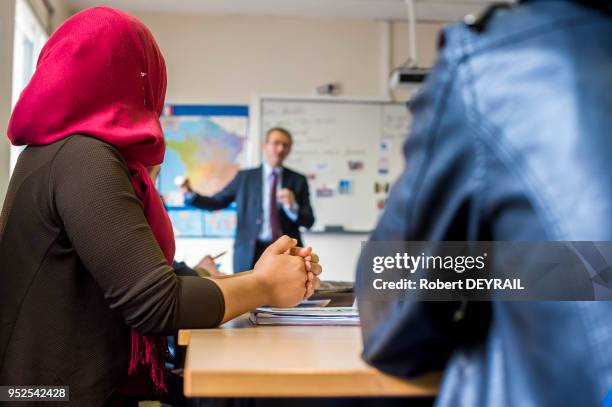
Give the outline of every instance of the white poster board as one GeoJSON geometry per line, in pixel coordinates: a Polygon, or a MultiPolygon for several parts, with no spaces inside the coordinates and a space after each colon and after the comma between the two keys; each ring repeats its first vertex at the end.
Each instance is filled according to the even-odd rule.
{"type": "Polygon", "coordinates": [[[343,231],[366,232],[372,230],[383,208],[391,183],[396,180],[403,167],[402,147],[410,122],[408,109],[404,103],[322,99],[275,98],[260,98],[259,109],[259,131],[262,136],[269,128],[278,126],[287,128],[294,136],[294,145],[285,165],[307,176],[309,180],[311,201],[316,216],[315,231],[343,231]]]}

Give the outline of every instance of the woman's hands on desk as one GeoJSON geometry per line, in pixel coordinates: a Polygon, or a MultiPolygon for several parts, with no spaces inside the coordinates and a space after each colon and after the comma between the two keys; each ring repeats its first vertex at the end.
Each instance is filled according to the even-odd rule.
{"type": "Polygon", "coordinates": [[[319,275],[322,270],[317,256],[310,247],[300,248],[296,246],[297,240],[284,236],[276,241],[264,252],[252,271],[238,273],[231,276],[212,278],[224,295],[225,309],[223,323],[255,308],[266,305],[280,307],[296,306],[304,298],[308,298],[320,284],[319,275]]]}
{"type": "Polygon", "coordinates": [[[296,247],[297,241],[286,236],[282,236],[266,249],[255,265],[254,274],[260,282],[262,292],[267,294],[267,305],[279,307],[288,307],[297,305],[302,299],[310,297],[320,284],[319,275],[322,271],[317,254],[312,253],[312,247],[302,248],[296,247]]]}
{"type": "Polygon", "coordinates": [[[297,247],[290,249],[289,254],[302,257],[304,260],[305,267],[307,274],[306,293],[304,297],[306,299],[313,295],[315,290],[320,287],[320,280],[318,276],[322,273],[322,268],[319,263],[319,258],[317,254],[313,252],[311,247],[302,248],[297,247]]]}

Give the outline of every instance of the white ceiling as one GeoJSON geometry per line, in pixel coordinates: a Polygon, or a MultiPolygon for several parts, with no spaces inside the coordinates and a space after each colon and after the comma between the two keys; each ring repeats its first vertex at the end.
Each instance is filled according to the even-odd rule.
{"type": "MultiPolygon", "coordinates": [[[[66,0],[76,10],[102,4],[127,10],[133,12],[164,12],[187,13],[237,14],[347,18],[395,20],[405,20],[407,15],[407,8],[404,0],[102,0],[66,0]]],[[[451,21],[459,19],[467,14],[476,12],[493,1],[481,0],[415,0],[416,19],[423,21],[451,21]]]]}

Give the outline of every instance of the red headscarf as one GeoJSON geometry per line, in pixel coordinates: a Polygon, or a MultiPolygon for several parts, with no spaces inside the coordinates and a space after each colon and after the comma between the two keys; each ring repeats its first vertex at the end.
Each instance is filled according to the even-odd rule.
{"type": "MultiPolygon", "coordinates": [[[[75,134],[82,134],[97,138],[117,148],[126,161],[131,174],[131,182],[136,194],[141,201],[147,221],[168,262],[172,262],[175,250],[173,230],[160,198],[147,172],[147,167],[163,163],[165,144],[159,118],[163,108],[166,88],[166,71],[163,57],[150,31],[137,19],[121,11],[106,7],[97,7],[85,10],[68,19],[51,37],[41,51],[34,75],[22,93],[13,111],[8,128],[8,136],[13,145],[46,145],[75,134]]],[[[133,331],[130,370],[134,371],[139,360],[155,367],[152,371],[154,382],[163,388],[163,377],[158,369],[163,368],[163,344],[137,335],[133,331]]]]}

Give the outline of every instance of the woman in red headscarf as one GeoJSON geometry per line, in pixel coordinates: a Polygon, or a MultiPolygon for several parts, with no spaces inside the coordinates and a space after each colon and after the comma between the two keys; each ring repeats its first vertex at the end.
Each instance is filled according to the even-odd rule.
{"type": "Polygon", "coordinates": [[[149,30],[136,19],[120,11],[104,7],[85,10],[69,19],[54,33],[40,54],[35,74],[17,102],[9,124],[8,136],[14,145],[26,145],[13,172],[0,221],[0,385],[70,385],[70,401],[77,405],[102,405],[117,396],[117,390],[139,374],[150,379],[152,390],[165,391],[163,365],[166,350],[164,336],[182,327],[198,328],[213,327],[259,305],[293,306],[316,288],[321,268],[309,249],[294,248],[296,242],[285,236],[273,244],[251,272],[224,279],[176,277],[171,267],[174,254],[174,237],[169,219],[146,169],[162,163],[165,146],[159,120],[166,91],[166,72],[163,58],[149,30]]]}

